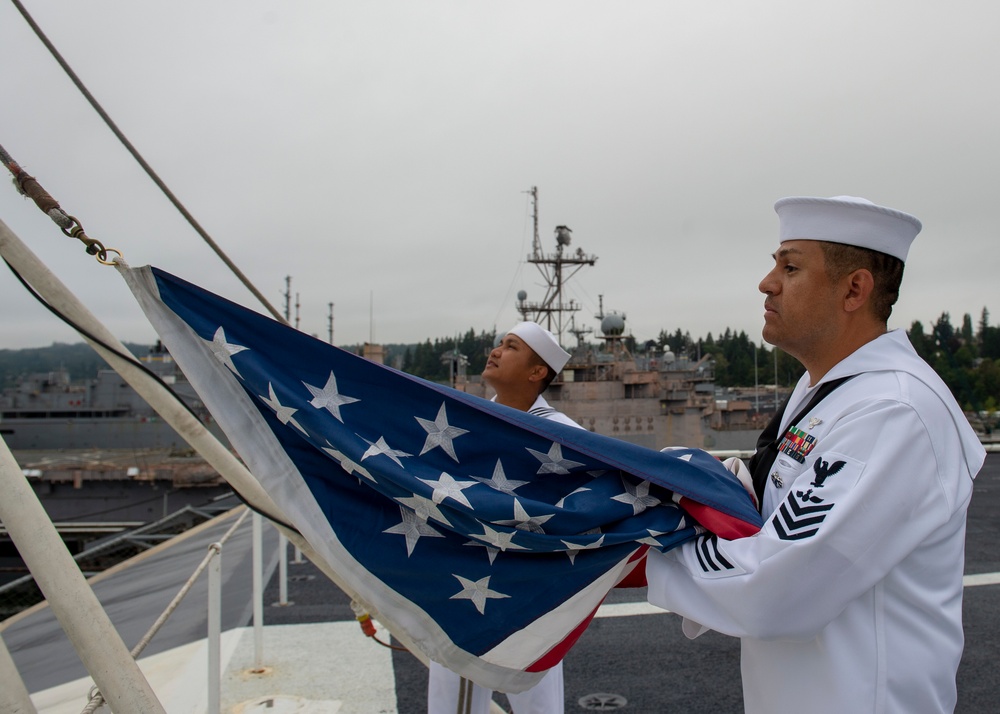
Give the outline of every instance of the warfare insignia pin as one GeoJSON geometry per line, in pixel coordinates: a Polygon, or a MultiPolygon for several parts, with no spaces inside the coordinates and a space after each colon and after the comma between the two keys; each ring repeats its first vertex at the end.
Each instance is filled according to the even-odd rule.
{"type": "Polygon", "coordinates": [[[783,485],[783,480],[780,476],[776,470],[770,476],[771,479],[776,488],[781,488],[783,485]]]}
{"type": "Polygon", "coordinates": [[[808,428],[810,429],[814,428],[824,422],[823,420],[817,417],[811,417],[808,423],[808,428]]]}

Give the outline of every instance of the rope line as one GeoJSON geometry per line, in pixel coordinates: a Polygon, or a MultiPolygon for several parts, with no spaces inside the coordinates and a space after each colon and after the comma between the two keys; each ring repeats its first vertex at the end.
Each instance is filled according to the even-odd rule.
{"type": "Polygon", "coordinates": [[[192,227],[245,286],[275,318],[284,324],[288,324],[283,315],[279,313],[239,269],[166,185],[122,132],[68,64],[31,16],[19,0],[11,0],[14,5],[39,39],[109,128],[157,186],[192,227]]]}

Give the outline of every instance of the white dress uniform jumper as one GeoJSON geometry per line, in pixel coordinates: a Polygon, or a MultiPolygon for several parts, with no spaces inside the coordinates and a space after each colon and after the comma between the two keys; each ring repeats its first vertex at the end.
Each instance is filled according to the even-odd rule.
{"type": "Polygon", "coordinates": [[[649,601],[722,633],[741,638],[744,703],[747,714],[953,713],[957,698],[955,677],[964,643],[961,617],[966,511],[985,452],[945,384],[916,353],[902,331],[892,331],[868,343],[835,366],[810,390],[808,372],[798,383],[785,410],[779,449],[763,492],[764,528],[753,537],[729,541],[708,534],[665,554],[651,552],[648,558],[649,601]],[[823,383],[850,376],[794,424],[787,423],[823,383]]]}

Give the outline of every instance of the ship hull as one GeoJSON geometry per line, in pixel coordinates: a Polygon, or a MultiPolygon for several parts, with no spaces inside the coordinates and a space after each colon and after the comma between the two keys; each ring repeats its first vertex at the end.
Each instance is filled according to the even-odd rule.
{"type": "MultiPolygon", "coordinates": [[[[154,414],[146,416],[104,417],[87,417],[67,419],[51,418],[28,418],[6,419],[0,422],[0,435],[11,450],[85,449],[104,448],[129,449],[190,449],[188,445],[169,424],[154,414]]],[[[215,436],[224,440],[223,434],[213,421],[205,424],[215,436]]]]}

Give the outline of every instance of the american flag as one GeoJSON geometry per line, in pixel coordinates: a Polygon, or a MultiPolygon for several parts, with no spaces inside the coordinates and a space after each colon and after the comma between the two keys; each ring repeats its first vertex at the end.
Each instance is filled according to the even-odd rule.
{"type": "Polygon", "coordinates": [[[125,277],[157,332],[256,478],[314,550],[393,631],[401,632],[430,658],[484,686],[508,692],[527,689],[567,652],[607,593],[650,548],[668,550],[708,529],[730,538],[757,532],[761,520],[741,485],[714,457],[695,448],[658,452],[525,413],[370,362],[233,303],[155,268],[123,269],[125,277]]]}

